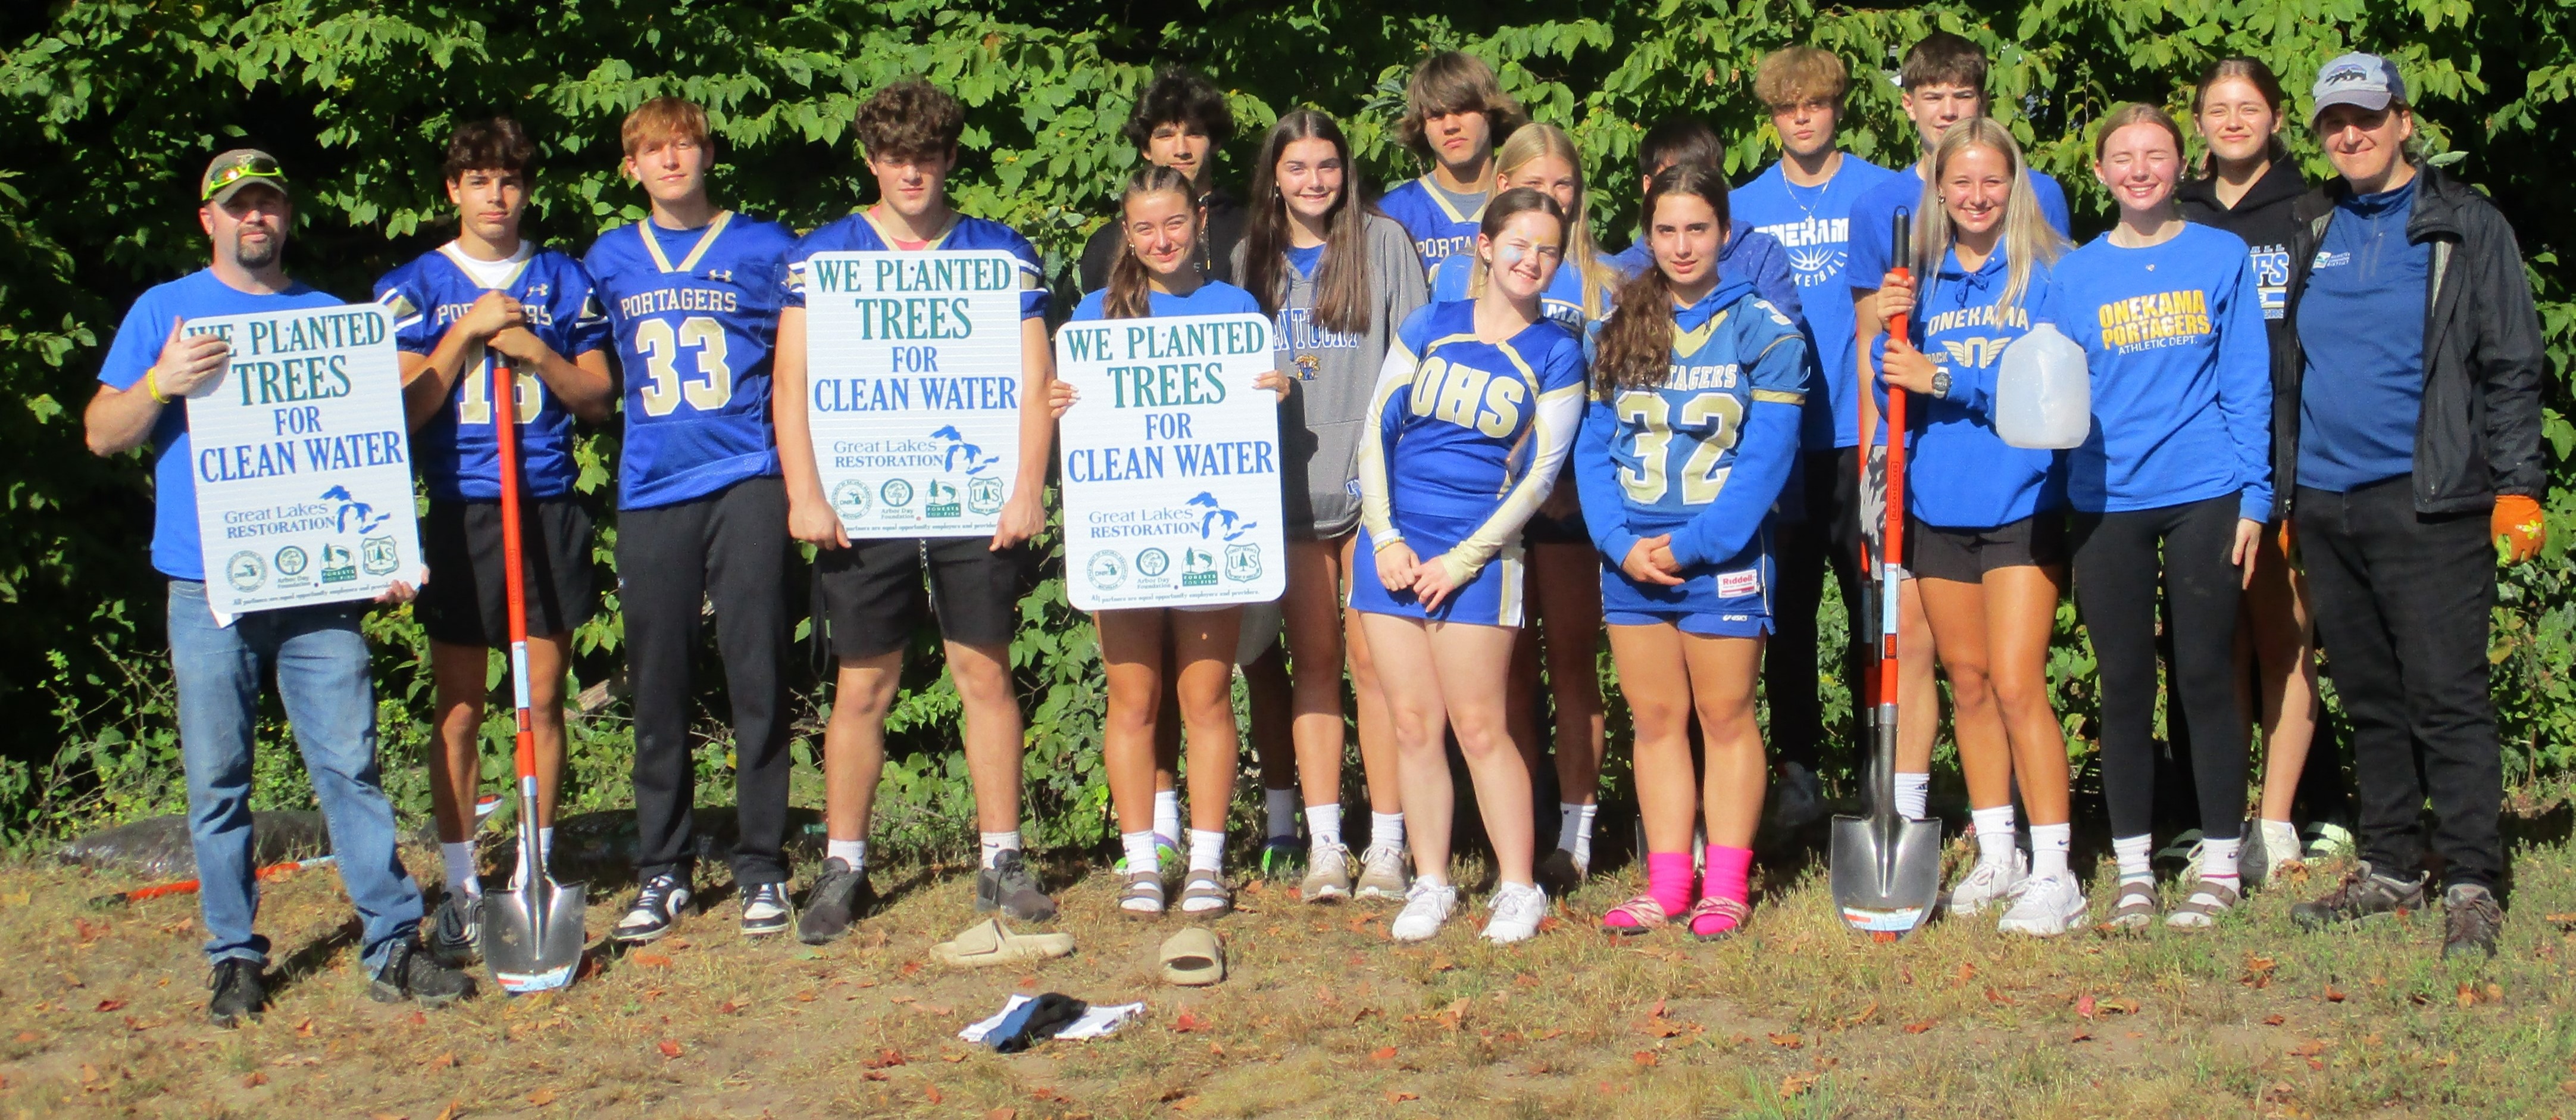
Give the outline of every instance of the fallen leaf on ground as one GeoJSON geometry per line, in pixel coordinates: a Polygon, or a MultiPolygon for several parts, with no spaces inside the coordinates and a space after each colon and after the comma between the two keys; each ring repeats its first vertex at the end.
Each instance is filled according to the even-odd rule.
{"type": "Polygon", "coordinates": [[[2096,1002],[2093,996],[2088,993],[2078,997],[2075,1003],[2075,1012],[2081,1017],[2087,1019],[2095,1018],[2096,1012],[2096,1002]]]}
{"type": "Polygon", "coordinates": [[[875,1082],[882,1082],[890,1079],[890,1075],[881,1070],[863,1070],[862,1074],[863,1080],[875,1082]]]}
{"type": "Polygon", "coordinates": [[[264,1071],[254,1071],[243,1078],[241,1082],[243,1088],[252,1088],[267,1084],[270,1079],[264,1071]]]}
{"type": "Polygon", "coordinates": [[[1973,978],[1978,973],[1972,963],[1962,962],[1953,975],[1953,982],[1962,984],[1973,978]]]}
{"type": "Polygon", "coordinates": [[[1850,1016],[1845,1017],[1840,1021],[1847,1027],[1855,1027],[1865,1023],[1877,1015],[1879,1008],[1878,1004],[1874,999],[1864,1008],[1850,1016]]]}
{"type": "Polygon", "coordinates": [[[2478,995],[2473,985],[2467,982],[2462,982],[2457,985],[2456,1002],[2459,1007],[2466,1008],[2473,1007],[2478,1001],[2478,995]]]}
{"type": "Polygon", "coordinates": [[[1388,1090],[1385,1095],[1388,1104],[1395,1104],[1419,1099],[1417,1094],[1408,1091],[1388,1090]]]}
{"type": "Polygon", "coordinates": [[[2323,1053],[2329,1046],[2325,1041],[2312,1039],[2292,1048],[2290,1052],[2293,1056],[2310,1057],[2323,1053]]]}
{"type": "Polygon", "coordinates": [[[1189,1033],[1205,1028],[1208,1024],[1206,1020],[1201,1019],[1191,1012],[1183,1011],[1175,1021],[1171,1029],[1175,1033],[1189,1033]]]}
{"type": "Polygon", "coordinates": [[[2262,1020],[2263,1025],[2272,1026],[2282,1026],[2285,1022],[2285,1016],[2277,1013],[2268,1016],[2262,1020]]]}
{"type": "Polygon", "coordinates": [[[814,1002],[819,996],[814,990],[807,989],[795,993],[794,998],[799,1002],[814,1002]]]}
{"type": "Polygon", "coordinates": [[[541,1088],[528,1094],[525,1099],[533,1106],[542,1107],[552,1103],[557,1097],[556,1091],[551,1088],[541,1088]]]}
{"type": "Polygon", "coordinates": [[[927,1086],[925,1091],[928,1102],[934,1104],[942,1103],[943,1097],[936,1084],[927,1086]]]}
{"type": "Polygon", "coordinates": [[[1636,1065],[1649,1067],[1660,1065],[1660,1057],[1651,1051],[1639,1050],[1632,1055],[1632,1059],[1636,1065]]]}
{"type": "Polygon", "coordinates": [[[1369,1056],[1372,1060],[1385,1061],[1393,1059],[1398,1053],[1398,1049],[1393,1046],[1385,1046],[1372,1051],[1369,1056]]]}
{"type": "Polygon", "coordinates": [[[453,1068],[457,1063],[456,1055],[452,1051],[442,1053],[431,1058],[424,1060],[423,1064],[436,1068],[453,1068]]]}
{"type": "Polygon", "coordinates": [[[15,1041],[22,1044],[34,1043],[40,1041],[41,1036],[33,1031],[22,1031],[15,1037],[15,1041]]]}
{"type": "Polygon", "coordinates": [[[1784,1100],[1793,1099],[1804,1094],[1821,1079],[1822,1074],[1817,1072],[1800,1072],[1785,1076],[1779,1088],[1779,1099],[1784,1100]]]}
{"type": "Polygon", "coordinates": [[[462,1100],[451,1100],[437,1115],[433,1120],[455,1120],[462,1112],[462,1100]]]}
{"type": "Polygon", "coordinates": [[[863,1060],[862,1064],[865,1069],[882,1069],[906,1064],[906,1058],[900,1050],[892,1048],[880,1048],[878,1056],[874,1058],[863,1060]]]}
{"type": "Polygon", "coordinates": [[[99,1012],[111,1012],[121,1009],[127,1005],[127,1000],[111,998],[102,1000],[97,1005],[95,1010],[99,1012]]]}
{"type": "Polygon", "coordinates": [[[941,1055],[941,1060],[948,1063],[956,1063],[961,1062],[965,1059],[965,1055],[961,1053],[949,1053],[941,1055]]]}
{"type": "Polygon", "coordinates": [[[716,1013],[720,1015],[733,1015],[744,1009],[744,1005],[729,999],[717,1006],[716,1013]]]}
{"type": "Polygon", "coordinates": [[[2324,989],[2324,998],[2329,1002],[2341,1003],[2347,998],[2345,993],[2329,983],[2324,989]]]}
{"type": "Polygon", "coordinates": [[[631,959],[637,966],[651,968],[671,968],[675,963],[671,957],[658,953],[640,952],[633,955],[631,959]]]}
{"type": "Polygon", "coordinates": [[[2091,1040],[2094,1036],[2090,1032],[2088,1028],[2078,1027],[2069,1041],[2076,1042],[2082,1042],[2091,1040]]]}
{"type": "Polygon", "coordinates": [[[683,1047],[675,1041],[665,1039],[657,1043],[657,1048],[666,1059],[675,1059],[683,1054],[683,1047]]]}
{"type": "Polygon", "coordinates": [[[312,1018],[306,1018],[299,1023],[295,1030],[299,1036],[308,1037],[313,1037],[315,1033],[312,1018]]]}
{"type": "Polygon", "coordinates": [[[1931,1029],[1936,1021],[1927,1019],[1909,1024],[1903,1028],[1906,1034],[1921,1034],[1931,1029]]]}
{"type": "Polygon", "coordinates": [[[1786,1049],[1799,1049],[1804,1045],[1802,1037],[1795,1033],[1784,1034],[1776,1033],[1771,1033],[1766,1036],[1774,1046],[1786,1049]]]}
{"type": "Polygon", "coordinates": [[[985,1114],[985,1120],[1016,1120],[1019,1111],[1014,1107],[1008,1106],[999,1106],[985,1114]]]}
{"type": "Polygon", "coordinates": [[[1985,991],[1985,998],[1991,1003],[2008,1006],[2017,1003],[2012,997],[2003,994],[1996,988],[1989,986],[1985,991]]]}

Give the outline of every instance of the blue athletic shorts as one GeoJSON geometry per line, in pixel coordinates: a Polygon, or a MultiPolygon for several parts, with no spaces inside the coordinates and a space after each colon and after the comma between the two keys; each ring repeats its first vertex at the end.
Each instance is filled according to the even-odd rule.
{"type": "Polygon", "coordinates": [[[1688,634],[1716,637],[1764,637],[1773,631],[1771,600],[1774,571],[1768,523],[1742,552],[1721,563],[1698,565],[1686,572],[1683,584],[1671,587],[1634,582],[1612,562],[1605,559],[1602,576],[1604,622],[1609,625],[1671,624],[1688,634]]]}
{"type": "MultiPolygon", "coordinates": [[[[1411,591],[1389,592],[1375,573],[1373,541],[1364,526],[1359,533],[1351,578],[1350,607],[1362,612],[1436,621],[1510,627],[1523,625],[1525,582],[1523,553],[1515,532],[1514,542],[1501,549],[1468,584],[1454,590],[1436,611],[1425,612],[1411,591]]],[[[1430,518],[1399,518],[1398,526],[1419,560],[1436,557],[1448,551],[1459,539],[1473,532],[1478,522],[1430,518]]]]}

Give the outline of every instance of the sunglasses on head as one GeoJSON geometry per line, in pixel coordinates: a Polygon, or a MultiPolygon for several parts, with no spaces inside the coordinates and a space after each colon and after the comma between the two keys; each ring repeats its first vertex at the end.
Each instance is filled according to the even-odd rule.
{"type": "Polygon", "coordinates": [[[282,179],[284,175],[282,168],[275,159],[259,155],[227,168],[207,182],[200,198],[209,199],[229,185],[245,179],[282,179]]]}

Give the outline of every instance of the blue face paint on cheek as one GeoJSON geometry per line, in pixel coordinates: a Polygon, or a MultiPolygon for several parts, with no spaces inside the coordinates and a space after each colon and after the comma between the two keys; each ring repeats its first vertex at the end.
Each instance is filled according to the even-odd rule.
{"type": "Polygon", "coordinates": [[[1527,254],[1526,249],[1520,246],[1506,246],[1498,249],[1497,254],[1498,263],[1506,267],[1518,264],[1527,254]]]}

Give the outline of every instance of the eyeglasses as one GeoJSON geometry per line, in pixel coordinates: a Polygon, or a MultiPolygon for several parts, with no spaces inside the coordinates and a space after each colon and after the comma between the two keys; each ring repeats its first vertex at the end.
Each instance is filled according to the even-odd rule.
{"type": "Polygon", "coordinates": [[[219,172],[204,184],[201,194],[201,200],[209,199],[233,183],[246,179],[284,179],[284,172],[277,161],[267,156],[254,156],[219,172]]]}

